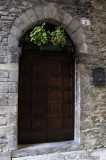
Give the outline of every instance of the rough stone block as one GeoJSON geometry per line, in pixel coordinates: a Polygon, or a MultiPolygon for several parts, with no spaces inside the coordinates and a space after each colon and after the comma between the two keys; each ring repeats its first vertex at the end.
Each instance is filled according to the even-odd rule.
{"type": "Polygon", "coordinates": [[[25,13],[31,21],[33,25],[33,22],[35,24],[38,20],[36,15],[34,11],[32,10],[34,9],[30,9],[25,12],[25,13]]]}
{"type": "Polygon", "coordinates": [[[15,150],[17,145],[17,137],[15,135],[12,135],[8,136],[8,146],[10,150],[15,150]]]}
{"type": "Polygon", "coordinates": [[[16,54],[20,54],[21,52],[21,48],[19,47],[12,46],[14,47],[10,47],[10,53],[16,54]]]}
{"type": "Polygon", "coordinates": [[[6,114],[4,115],[8,114],[8,107],[6,106],[0,106],[0,114],[6,114]]]}
{"type": "Polygon", "coordinates": [[[21,35],[22,30],[19,28],[13,25],[11,29],[10,34],[11,34],[17,37],[17,35],[21,35]]]}
{"type": "Polygon", "coordinates": [[[3,20],[5,20],[9,21],[10,20],[11,21],[15,18],[11,16],[1,16],[2,21],[3,20]]]}
{"type": "Polygon", "coordinates": [[[7,63],[7,57],[5,56],[0,56],[0,64],[4,64],[7,63]]]}
{"type": "Polygon", "coordinates": [[[0,11],[0,15],[5,15],[3,16],[10,14],[8,12],[4,11],[0,11]]]}
{"type": "Polygon", "coordinates": [[[66,29],[67,28],[73,19],[73,18],[70,14],[66,13],[63,14],[63,19],[62,24],[65,25],[66,29]]]}
{"type": "Polygon", "coordinates": [[[0,93],[0,106],[7,106],[8,104],[8,95],[6,94],[0,93]]]}
{"type": "Polygon", "coordinates": [[[16,123],[17,118],[17,114],[15,112],[13,113],[9,112],[9,114],[7,116],[7,121],[8,125],[14,124],[14,126],[17,122],[16,123]]]}
{"type": "Polygon", "coordinates": [[[0,93],[4,93],[8,92],[8,84],[5,82],[0,82],[0,93]]]}
{"type": "Polygon", "coordinates": [[[29,25],[30,22],[31,24],[31,22],[28,16],[24,13],[22,13],[19,18],[24,22],[25,22],[25,24],[29,25]]]}
{"type": "Polygon", "coordinates": [[[54,5],[55,4],[50,4],[52,5],[48,4],[44,6],[43,7],[43,16],[46,18],[51,18],[52,20],[53,16],[55,18],[57,16],[55,16],[57,12],[57,10],[54,5]],[[49,9],[49,7],[50,7],[50,8],[49,9]],[[52,14],[51,15],[51,13],[52,13],[52,14]]]}
{"type": "Polygon", "coordinates": [[[34,10],[36,17],[37,15],[38,20],[42,20],[43,15],[42,10],[42,5],[35,5],[37,6],[33,8],[33,12],[34,10]]]}
{"type": "Polygon", "coordinates": [[[44,6],[43,7],[43,19],[50,19],[52,24],[54,19],[55,20],[54,23],[55,25],[55,21],[62,22],[63,18],[63,16],[57,8],[58,8],[58,5],[57,5],[53,3],[49,3],[44,6]]]}
{"type": "MultiPolygon", "coordinates": [[[[13,25],[18,27],[23,33],[21,34],[23,34],[32,26],[32,22],[31,21],[27,16],[27,15],[24,14],[26,13],[23,13],[19,16],[21,17],[18,17],[15,21],[13,25]]],[[[22,36],[23,35],[18,35],[18,37],[22,36]]],[[[18,45],[17,44],[17,46],[18,46],[18,45]]]]}
{"type": "Polygon", "coordinates": [[[0,126],[6,125],[7,124],[7,120],[5,115],[3,116],[4,115],[0,116],[0,126]]]}
{"type": "Polygon", "coordinates": [[[9,106],[17,106],[18,102],[18,95],[14,93],[9,93],[9,99],[8,100],[9,106]]]}
{"type": "Polygon", "coordinates": [[[2,109],[0,109],[4,111],[3,112],[4,114],[7,110],[9,114],[13,114],[13,115],[17,113],[18,111],[18,106],[8,106],[8,110],[5,109],[6,108],[5,106],[4,110],[2,109]]]}
{"type": "Polygon", "coordinates": [[[19,27],[17,28],[22,28],[22,26],[26,26],[25,22],[19,17],[18,17],[15,21],[13,25],[19,27]]]}
{"type": "Polygon", "coordinates": [[[71,32],[75,32],[80,26],[80,22],[79,24],[78,20],[73,19],[75,20],[71,21],[70,25],[69,26],[69,27],[71,31],[71,32]]]}
{"type": "MultiPolygon", "coordinates": [[[[17,47],[19,42],[18,39],[19,38],[13,35],[11,33],[8,37],[8,45],[9,47],[14,46],[16,46],[17,47]]],[[[19,36],[18,34],[17,36],[19,36]]]]}
{"type": "Polygon", "coordinates": [[[18,64],[14,63],[10,63],[12,64],[0,64],[0,67],[1,71],[16,71],[17,73],[18,69],[18,64]]]}
{"type": "Polygon", "coordinates": [[[78,48],[78,51],[81,53],[88,53],[87,44],[85,43],[81,43],[78,48]]]}
{"type": "Polygon", "coordinates": [[[75,35],[74,33],[73,33],[69,27],[65,29],[67,30],[66,31],[67,33],[73,41],[74,43],[75,35]]]}
{"type": "Polygon", "coordinates": [[[14,82],[0,82],[0,93],[16,93],[17,91],[17,84],[14,82]]]}
{"type": "Polygon", "coordinates": [[[16,123],[14,126],[13,124],[11,125],[6,126],[6,131],[8,134],[8,136],[15,135],[16,135],[17,130],[16,127],[17,129],[16,123]]]}
{"type": "Polygon", "coordinates": [[[8,82],[8,87],[9,93],[17,93],[17,83],[13,82],[8,82]]]}
{"type": "Polygon", "coordinates": [[[8,55],[10,52],[10,48],[6,46],[0,46],[0,55],[8,55]]]}
{"type": "Polygon", "coordinates": [[[11,153],[9,152],[3,152],[5,153],[0,153],[0,160],[11,160],[11,153]]]}
{"type": "Polygon", "coordinates": [[[9,12],[12,13],[20,14],[22,11],[22,9],[14,8],[10,8],[9,12]]]}
{"type": "Polygon", "coordinates": [[[12,54],[10,59],[10,63],[18,63],[19,59],[19,54],[12,54]]]}
{"type": "Polygon", "coordinates": [[[78,28],[75,32],[74,34],[75,36],[75,40],[77,44],[80,43],[85,43],[85,34],[84,36],[82,28],[78,28]]]}
{"type": "Polygon", "coordinates": [[[19,18],[21,19],[21,23],[16,26],[22,30],[22,33],[21,35],[18,35],[18,37],[22,37],[22,34],[23,34],[29,29],[32,27],[32,23],[30,18],[24,13],[22,13],[19,18]]]}
{"type": "Polygon", "coordinates": [[[7,143],[7,138],[5,134],[0,134],[0,144],[4,144],[7,143]]]}
{"type": "Polygon", "coordinates": [[[18,73],[15,71],[10,71],[9,73],[9,77],[8,81],[13,82],[11,81],[15,82],[18,82],[18,73]]]}
{"type": "Polygon", "coordinates": [[[8,78],[8,72],[6,71],[0,71],[0,78],[8,78]]]}

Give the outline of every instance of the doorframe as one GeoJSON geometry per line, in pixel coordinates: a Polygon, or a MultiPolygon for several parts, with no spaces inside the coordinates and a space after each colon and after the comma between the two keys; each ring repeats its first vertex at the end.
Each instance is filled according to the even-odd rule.
{"type": "MultiPolygon", "coordinates": [[[[10,56],[12,53],[12,63],[14,63],[11,67],[15,68],[16,74],[16,82],[18,87],[18,81],[19,69],[18,71],[19,65],[19,52],[21,56],[21,52],[22,53],[19,46],[20,39],[22,38],[25,32],[36,25],[41,23],[45,21],[46,22],[52,23],[55,25],[59,25],[61,24],[67,33],[72,39],[75,45],[77,51],[75,52],[78,54],[79,58],[86,54],[90,53],[89,52],[86,41],[86,37],[82,27],[79,22],[78,17],[68,12],[54,2],[47,2],[49,3],[35,5],[31,8],[28,8],[15,19],[10,29],[10,31],[8,37],[8,46],[10,50],[10,56]],[[65,17],[69,17],[68,19],[65,17]],[[53,12],[50,11],[52,10],[53,12]],[[41,12],[36,12],[39,11],[41,12]]],[[[77,57],[75,60],[75,119],[74,123],[75,122],[74,126],[75,126],[74,138],[74,142],[78,144],[82,143],[83,145],[82,139],[80,143],[80,140],[81,135],[80,132],[80,111],[81,105],[80,98],[81,100],[80,87],[80,69],[81,71],[80,65],[77,57]]],[[[9,145],[9,139],[8,141],[8,145],[10,149],[10,150],[14,150],[18,148],[17,137],[18,139],[17,132],[17,125],[18,119],[17,121],[18,107],[18,100],[17,102],[18,97],[18,93],[16,90],[16,95],[11,98],[17,97],[13,107],[17,109],[14,109],[14,114],[16,117],[14,124],[15,125],[11,125],[11,129],[12,131],[10,136],[13,141],[11,142],[12,146],[11,148],[9,145]]]]}
{"type": "MultiPolygon", "coordinates": [[[[51,145],[53,149],[57,146],[59,147],[59,146],[63,146],[64,143],[65,146],[63,147],[64,149],[68,147],[69,143],[70,145],[73,149],[73,145],[76,149],[76,146],[79,150],[81,146],[82,147],[80,143],[80,68],[79,59],[77,58],[75,58],[74,63],[75,66],[74,67],[75,71],[74,69],[75,73],[74,82],[75,85],[74,86],[74,92],[75,90],[74,95],[75,104],[74,109],[74,140],[65,141],[61,142],[45,142],[44,144],[41,144],[42,147],[50,145],[49,146],[51,145]],[[58,145],[56,144],[58,143],[58,145]]],[[[16,143],[17,145],[16,149],[19,149],[20,147],[20,145],[18,143],[18,124],[17,126],[17,130],[16,135],[17,139],[16,143]]],[[[19,58],[20,60],[20,56],[22,55],[22,50],[19,46],[18,48],[20,48],[20,51],[19,58]]],[[[19,59],[18,61],[18,81],[19,79],[19,59]]],[[[17,118],[17,125],[18,123],[18,116],[17,118]]],[[[29,144],[30,146],[32,145],[30,144],[29,144]]],[[[18,109],[17,112],[18,114],[18,109]]],[[[23,147],[24,149],[24,144],[23,147]]]]}

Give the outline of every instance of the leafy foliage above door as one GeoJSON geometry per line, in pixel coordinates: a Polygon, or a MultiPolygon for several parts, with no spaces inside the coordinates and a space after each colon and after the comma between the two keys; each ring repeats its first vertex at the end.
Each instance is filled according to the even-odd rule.
{"type": "Polygon", "coordinates": [[[39,46],[43,44],[51,43],[55,46],[59,46],[64,47],[66,43],[66,38],[64,30],[60,27],[62,26],[54,27],[57,28],[53,31],[52,32],[49,30],[46,31],[46,29],[44,29],[45,24],[44,22],[41,26],[37,26],[33,29],[34,30],[30,32],[30,36],[31,40],[32,41],[39,46]]]}

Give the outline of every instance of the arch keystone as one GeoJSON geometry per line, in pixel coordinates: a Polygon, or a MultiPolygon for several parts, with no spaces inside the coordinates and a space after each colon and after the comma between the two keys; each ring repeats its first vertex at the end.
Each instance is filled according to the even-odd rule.
{"type": "Polygon", "coordinates": [[[43,12],[44,18],[48,19],[48,18],[52,19],[56,19],[58,14],[57,13],[57,8],[56,8],[54,3],[50,3],[44,6],[43,7],[43,12]]]}
{"type": "Polygon", "coordinates": [[[33,10],[38,20],[42,20],[43,16],[43,15],[42,11],[43,13],[42,9],[42,5],[38,5],[34,7],[33,10]]]}

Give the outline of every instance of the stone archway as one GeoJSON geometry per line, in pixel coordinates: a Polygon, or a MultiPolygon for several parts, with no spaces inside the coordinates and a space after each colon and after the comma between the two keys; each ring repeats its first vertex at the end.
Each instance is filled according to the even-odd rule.
{"type": "MultiPolygon", "coordinates": [[[[38,5],[26,11],[19,16],[14,22],[11,28],[8,40],[9,47],[18,47],[19,43],[19,42],[21,38],[27,30],[44,21],[47,22],[54,24],[62,24],[62,26],[66,31],[73,41],[76,47],[77,53],[87,53],[87,48],[85,36],[78,20],[74,19],[70,14],[65,11],[60,9],[57,4],[50,2],[50,3],[43,5],[38,5]]],[[[76,96],[75,101],[75,130],[74,141],[78,143],[79,145],[80,141],[80,75],[78,71],[80,69],[75,69],[75,73],[76,73],[75,77],[75,81],[76,85],[75,92],[76,96]]],[[[76,64],[75,68],[78,68],[78,63],[76,58],[76,64]]],[[[18,111],[17,112],[18,114],[18,111]]]]}
{"type": "Polygon", "coordinates": [[[61,24],[62,26],[66,31],[73,41],[76,46],[78,52],[87,53],[87,48],[85,36],[83,32],[83,30],[80,25],[80,24],[77,19],[74,19],[74,17],[65,11],[64,10],[60,10],[58,5],[51,2],[44,5],[38,5],[34,7],[33,8],[28,10],[23,13],[17,18],[16,19],[13,24],[11,28],[10,33],[8,39],[8,43],[10,47],[14,46],[18,47],[19,42],[21,38],[27,30],[33,27],[34,27],[34,25],[38,24],[44,21],[55,25],[57,24],[61,24]]]}

